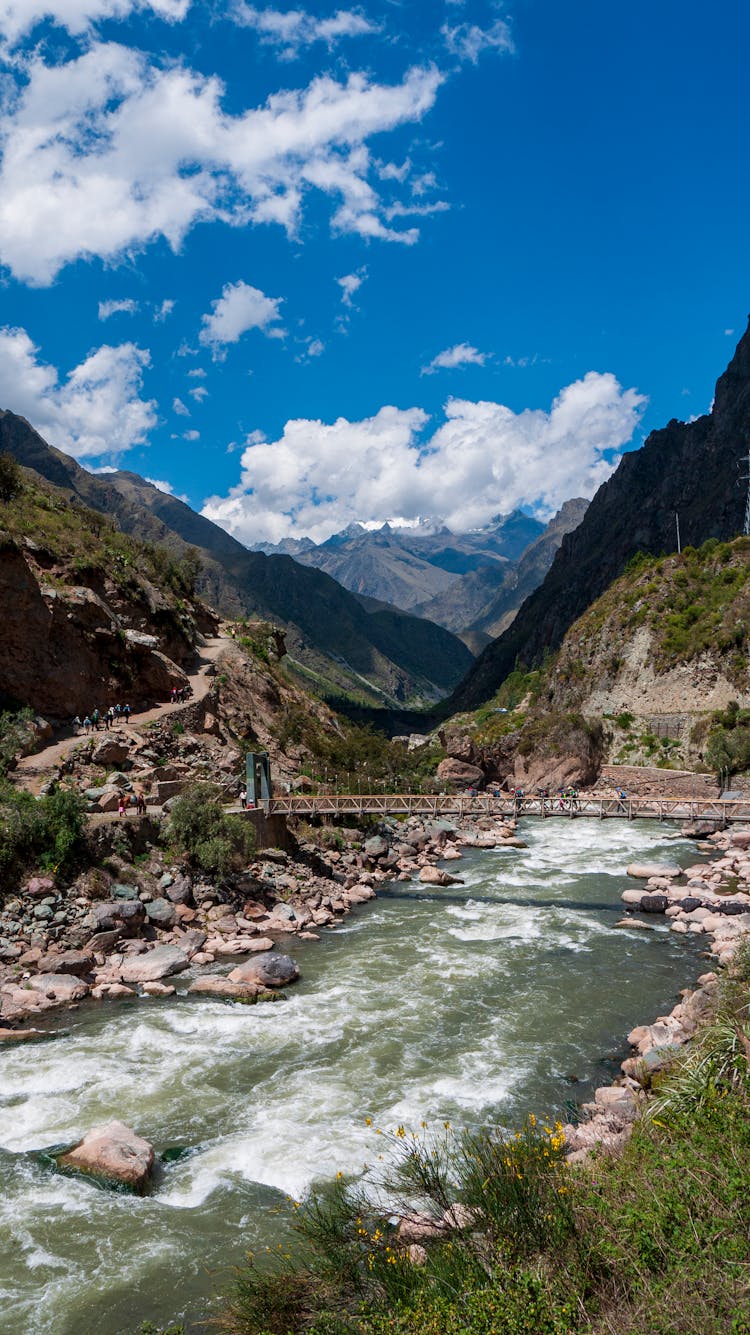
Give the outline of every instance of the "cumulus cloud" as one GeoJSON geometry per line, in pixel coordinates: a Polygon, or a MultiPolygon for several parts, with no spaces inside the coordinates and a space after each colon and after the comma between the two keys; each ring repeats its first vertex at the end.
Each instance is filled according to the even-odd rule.
{"type": "Polygon", "coordinates": [[[186,416],[190,416],[190,412],[188,408],[185,404],[178,396],[173,399],[172,408],[177,415],[186,416]]]}
{"type": "Polygon", "coordinates": [[[172,312],[176,304],[175,299],[164,299],[154,313],[154,320],[159,323],[164,322],[172,312]]]}
{"type": "Polygon", "coordinates": [[[93,352],[62,381],[56,369],[40,359],[39,352],[24,329],[0,328],[0,403],[27,418],[50,443],[78,458],[118,454],[144,442],[157,421],[155,403],[141,398],[143,371],[150,361],[149,353],[130,342],[115,347],[104,345],[93,352]]]}
{"type": "Polygon", "coordinates": [[[203,315],[199,341],[220,353],[225,345],[238,342],[242,335],[252,329],[258,329],[275,337],[283,332],[276,326],[281,317],[279,309],[283,299],[269,297],[260,290],[241,281],[224,285],[221,296],[212,302],[212,312],[203,315]]]}
{"type": "Polygon", "coordinates": [[[200,385],[188,391],[189,395],[198,403],[200,403],[209,396],[209,391],[204,386],[200,385]]]}
{"type": "Polygon", "coordinates": [[[459,343],[438,353],[429,363],[421,368],[421,375],[432,374],[441,369],[454,369],[461,366],[470,364],[484,366],[489,354],[481,352],[474,347],[466,343],[459,343]]]}
{"type": "Polygon", "coordinates": [[[226,497],[213,496],[205,502],[203,513],[245,542],[308,535],[319,542],[354,521],[414,520],[423,515],[440,515],[457,532],[488,522],[495,513],[530,504],[542,515],[550,515],[570,496],[591,495],[617,464],[617,450],[630,439],[646,402],[634,389],[624,390],[612,374],[591,372],[562,390],[549,409],[515,412],[500,403],[449,399],[442,421],[428,438],[423,438],[429,417],[421,408],[383,407],[374,417],[353,422],[341,417],[334,424],[311,420],[289,420],[280,439],[269,443],[259,432],[247,439],[241,460],[241,479],[226,497]]]}
{"type": "Polygon", "coordinates": [[[84,34],[97,23],[107,19],[123,20],[135,12],[151,10],[162,19],[172,22],[182,21],[189,7],[189,0],[4,0],[0,9],[0,36],[12,47],[39,23],[47,19],[74,35],[84,34]]]}
{"type": "Polygon", "coordinates": [[[121,300],[111,300],[99,302],[98,307],[98,317],[100,321],[105,321],[117,313],[134,314],[138,311],[138,303],[132,299],[123,299],[121,300]]]}
{"type": "Polygon", "coordinates": [[[263,44],[273,46],[283,59],[293,59],[306,47],[317,42],[324,42],[330,49],[343,38],[360,36],[375,33],[379,29],[359,10],[340,10],[328,17],[319,17],[300,10],[281,11],[273,8],[260,9],[253,5],[238,2],[231,13],[237,23],[255,30],[263,44]]]}
{"type": "Polygon", "coordinates": [[[348,274],[335,280],[341,289],[341,299],[343,304],[350,308],[354,305],[353,300],[355,295],[367,277],[367,268],[364,266],[356,271],[348,274]]]}
{"type": "Polygon", "coordinates": [[[220,220],[230,224],[277,223],[293,235],[299,224],[306,194],[315,189],[333,198],[332,230],[412,245],[419,233],[390,226],[371,178],[376,177],[367,143],[369,137],[421,119],[434,103],[443,76],[433,67],[413,68],[395,86],[377,83],[364,73],[351,74],[344,82],[322,75],[302,89],[275,93],[261,106],[231,114],[222,109],[223,83],[176,64],[159,66],[142,53],[118,44],[94,42],[84,55],[52,66],[36,51],[20,65],[26,83],[5,90],[0,148],[0,261],[18,278],[37,285],[49,284],[63,266],[79,258],[114,260],[161,237],[176,251],[197,221],[220,220]]]}
{"type": "Polygon", "coordinates": [[[489,28],[484,29],[475,24],[465,23],[452,27],[448,24],[443,25],[441,31],[447,50],[461,61],[477,64],[480,56],[487,51],[504,52],[514,52],[514,45],[508,24],[501,19],[497,19],[489,28]]]}

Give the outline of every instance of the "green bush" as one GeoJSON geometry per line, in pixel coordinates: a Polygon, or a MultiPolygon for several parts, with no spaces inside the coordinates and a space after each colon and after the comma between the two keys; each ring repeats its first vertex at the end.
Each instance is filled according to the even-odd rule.
{"type": "Polygon", "coordinates": [[[223,809],[221,790],[209,785],[197,785],[183,792],[176,800],[170,814],[168,832],[176,850],[185,855],[196,870],[204,874],[221,878],[245,865],[255,850],[256,844],[254,828],[248,820],[240,816],[227,815],[223,809]]]}
{"type": "Polygon", "coordinates": [[[16,883],[25,872],[38,867],[48,871],[65,872],[74,868],[83,857],[85,846],[85,819],[82,799],[73,791],[59,790],[39,800],[27,792],[14,790],[9,784],[3,782],[0,786],[0,882],[16,883]]]}
{"type": "Polygon", "coordinates": [[[17,462],[13,456],[7,453],[0,453],[0,501],[5,502],[11,501],[22,489],[23,484],[21,471],[17,462]]]}

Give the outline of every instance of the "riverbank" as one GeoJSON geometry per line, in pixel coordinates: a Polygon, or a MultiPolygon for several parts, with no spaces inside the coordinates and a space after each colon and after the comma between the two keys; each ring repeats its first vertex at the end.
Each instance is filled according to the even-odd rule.
{"type": "Polygon", "coordinates": [[[340,847],[293,840],[294,852],[267,849],[240,875],[230,876],[220,885],[192,875],[184,862],[171,864],[158,847],[158,832],[148,818],[102,828],[102,864],[63,887],[50,876],[30,877],[19,894],[6,900],[0,915],[0,1041],[17,1042],[35,1035],[24,1023],[55,1009],[77,1005],[88,996],[99,1001],[141,995],[160,997],[174,995],[174,977],[189,968],[200,972],[191,985],[192,992],[242,1000],[268,999],[272,990],[294,980],[297,969],[275,947],[293,948],[294,940],[317,940],[321,930],[332,930],[357,906],[375,897],[376,887],[391,880],[448,886],[455,879],[437,865],[440,860],[460,861],[462,847],[525,847],[515,835],[515,825],[479,818],[455,825],[444,822],[426,825],[417,820],[384,827],[387,833],[367,837],[357,830],[323,831],[340,847]],[[236,979],[211,970],[241,959],[236,979]]]}

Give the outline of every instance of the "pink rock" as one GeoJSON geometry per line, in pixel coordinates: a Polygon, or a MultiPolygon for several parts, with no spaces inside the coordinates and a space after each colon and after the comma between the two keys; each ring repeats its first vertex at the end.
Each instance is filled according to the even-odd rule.
{"type": "Polygon", "coordinates": [[[138,1190],[143,1190],[151,1175],[155,1158],[153,1147],[130,1128],[117,1120],[90,1130],[80,1142],[68,1152],[60,1156],[58,1161],[61,1165],[121,1182],[138,1190]]]}

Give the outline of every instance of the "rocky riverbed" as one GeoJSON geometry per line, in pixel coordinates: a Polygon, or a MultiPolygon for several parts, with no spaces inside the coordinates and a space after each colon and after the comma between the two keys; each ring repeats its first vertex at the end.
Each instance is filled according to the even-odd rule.
{"type": "Polygon", "coordinates": [[[303,841],[293,853],[269,849],[242,874],[219,886],[192,877],[183,865],[167,865],[157,847],[128,859],[111,851],[101,867],[62,887],[50,876],[31,877],[18,895],[7,900],[0,916],[0,1039],[11,1042],[33,1037],[34,1029],[23,1026],[43,1012],[80,1003],[87,996],[99,1001],[138,995],[163,997],[175,994],[172,979],[189,968],[202,971],[190,987],[196,994],[255,1001],[270,999],[274,990],[296,980],[297,968],[290,956],[275,949],[278,939],[316,940],[321,930],[334,929],[353,908],[375,897],[377,886],[393,879],[445,886],[456,880],[438,862],[460,860],[462,847],[525,847],[515,834],[515,825],[479,818],[456,827],[445,821],[426,825],[416,820],[383,825],[383,833],[366,838],[353,829],[340,833],[343,848],[324,849],[303,841]],[[228,974],[216,970],[230,959],[245,960],[228,974]]]}

